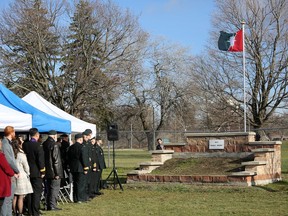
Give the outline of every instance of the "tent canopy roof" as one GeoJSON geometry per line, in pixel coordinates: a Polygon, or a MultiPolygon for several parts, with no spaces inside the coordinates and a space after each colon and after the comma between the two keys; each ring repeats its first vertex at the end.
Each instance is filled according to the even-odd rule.
{"type": "Polygon", "coordinates": [[[32,115],[20,112],[0,104],[0,131],[4,131],[5,127],[8,126],[13,126],[16,132],[17,131],[28,131],[31,127],[32,129],[32,115]]]}
{"type": "Polygon", "coordinates": [[[60,132],[67,133],[71,133],[71,122],[67,120],[58,118],[54,116],[44,113],[20,98],[11,91],[5,87],[1,84],[0,85],[0,104],[2,104],[8,107],[21,112],[24,113],[31,114],[32,116],[32,127],[38,128],[39,132],[47,132],[52,129],[57,131],[60,132]]]}
{"type": "Polygon", "coordinates": [[[38,109],[53,116],[54,116],[71,121],[71,132],[73,133],[82,132],[86,130],[87,129],[91,129],[94,137],[96,134],[96,125],[91,123],[86,122],[77,118],[74,116],[69,114],[51,103],[46,100],[36,92],[32,91],[21,99],[25,101],[30,104],[34,106],[38,109]]]}

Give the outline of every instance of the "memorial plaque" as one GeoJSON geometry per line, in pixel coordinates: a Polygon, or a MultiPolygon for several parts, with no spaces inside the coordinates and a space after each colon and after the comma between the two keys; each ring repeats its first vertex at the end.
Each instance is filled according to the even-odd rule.
{"type": "Polygon", "coordinates": [[[209,149],[224,149],[224,140],[209,140],[209,149]]]}

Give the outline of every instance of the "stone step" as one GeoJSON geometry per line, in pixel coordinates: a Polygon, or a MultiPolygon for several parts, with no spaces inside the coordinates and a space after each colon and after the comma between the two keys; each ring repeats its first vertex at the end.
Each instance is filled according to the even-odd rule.
{"type": "Polygon", "coordinates": [[[154,150],[152,151],[148,151],[152,154],[173,154],[174,152],[174,150],[154,150]]]}
{"type": "Polygon", "coordinates": [[[276,150],[272,148],[259,148],[257,149],[252,149],[251,152],[256,153],[260,153],[273,152],[276,150]]]}
{"type": "Polygon", "coordinates": [[[177,147],[181,146],[179,147],[184,146],[187,144],[185,143],[167,143],[165,144],[164,142],[164,147],[175,147],[173,146],[177,147]]]}
{"type": "Polygon", "coordinates": [[[252,176],[257,175],[257,172],[242,171],[238,172],[234,172],[228,175],[231,176],[252,176]]]}
{"type": "Polygon", "coordinates": [[[140,163],[140,167],[143,166],[160,166],[164,164],[163,162],[154,161],[150,161],[148,162],[142,162],[140,163]]]}
{"type": "Polygon", "coordinates": [[[267,163],[267,161],[249,161],[245,162],[242,162],[241,165],[248,166],[255,166],[266,165],[267,163]]]}
{"type": "Polygon", "coordinates": [[[253,141],[255,142],[250,142],[247,144],[252,145],[280,145],[283,143],[280,141],[253,141]]]}
{"type": "Polygon", "coordinates": [[[170,159],[172,159],[174,152],[173,150],[156,150],[151,152],[152,158],[151,160],[154,162],[160,162],[164,163],[166,161],[170,159]]]}
{"type": "Polygon", "coordinates": [[[164,163],[162,162],[154,161],[150,161],[148,162],[144,162],[140,163],[140,170],[146,170],[147,172],[151,172],[155,169],[163,165],[164,163]]]}
{"type": "Polygon", "coordinates": [[[149,170],[133,170],[129,172],[128,171],[127,175],[138,175],[145,174],[149,173],[149,170]]]}

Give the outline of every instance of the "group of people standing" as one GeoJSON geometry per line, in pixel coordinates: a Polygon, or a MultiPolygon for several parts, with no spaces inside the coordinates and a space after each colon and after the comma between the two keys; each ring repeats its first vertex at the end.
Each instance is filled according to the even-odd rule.
{"type": "Polygon", "coordinates": [[[101,148],[102,140],[100,136],[98,136],[91,138],[92,131],[88,129],[81,134],[75,134],[75,143],[69,147],[67,153],[69,164],[70,171],[72,175],[73,181],[73,198],[74,202],[80,203],[89,201],[98,195],[103,195],[100,191],[100,184],[101,180],[102,170],[106,168],[103,149],[101,148]]]}
{"type": "Polygon", "coordinates": [[[15,215],[22,215],[24,210],[27,209],[27,215],[41,216],[40,207],[41,200],[43,193],[45,198],[45,208],[49,211],[56,211],[61,210],[57,205],[58,196],[62,183],[65,182],[65,178],[71,174],[73,178],[73,201],[77,203],[85,202],[90,200],[101,194],[100,189],[100,185],[102,170],[106,168],[103,150],[101,147],[102,141],[100,136],[92,137],[92,130],[86,129],[83,133],[75,135],[75,143],[70,145],[68,134],[63,134],[58,138],[57,131],[51,129],[48,133],[48,138],[42,143],[40,139],[40,134],[37,128],[30,128],[29,133],[30,139],[24,142],[22,137],[16,137],[14,128],[8,125],[4,130],[4,137],[0,143],[0,204],[1,216],[11,216],[13,211],[15,215]],[[25,208],[23,207],[25,202],[25,208]]]}

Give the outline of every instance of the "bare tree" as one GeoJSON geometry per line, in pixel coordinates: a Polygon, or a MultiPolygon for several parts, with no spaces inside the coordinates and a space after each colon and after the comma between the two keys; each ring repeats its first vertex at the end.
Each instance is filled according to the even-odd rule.
{"type": "MultiPolygon", "coordinates": [[[[245,78],[248,86],[246,90],[247,97],[248,117],[249,123],[255,128],[260,128],[272,115],[276,109],[286,108],[287,102],[288,93],[287,88],[287,67],[288,39],[287,14],[288,2],[284,0],[247,0],[243,1],[233,0],[217,0],[216,3],[218,9],[213,18],[213,25],[216,29],[212,35],[215,42],[218,38],[220,30],[231,32],[235,32],[240,28],[242,19],[246,22],[245,34],[246,52],[246,71],[245,78]]],[[[205,62],[198,62],[195,68],[199,77],[203,78],[202,86],[220,101],[243,116],[243,87],[242,53],[238,53],[222,52],[209,47],[209,56],[204,58],[205,62]]]]}
{"type": "Polygon", "coordinates": [[[123,70],[118,66],[123,64],[123,62],[130,62],[130,58],[138,48],[137,44],[145,43],[146,37],[146,33],[141,30],[136,17],[132,16],[129,11],[124,12],[120,10],[118,6],[109,1],[108,2],[100,1],[93,2],[81,0],[77,5],[69,28],[70,32],[67,37],[64,62],[61,68],[65,73],[66,78],[64,83],[69,91],[65,96],[65,101],[70,105],[69,112],[82,117],[87,112],[104,125],[113,118],[113,101],[117,98],[121,91],[123,70]]]}
{"type": "Polygon", "coordinates": [[[122,79],[124,75],[121,65],[128,63],[138,49],[138,45],[146,42],[147,34],[140,28],[137,18],[128,11],[124,11],[110,1],[91,1],[81,0],[75,5],[75,9],[71,18],[69,27],[64,25],[68,23],[59,19],[68,16],[62,12],[69,11],[62,1],[42,0],[17,0],[7,11],[2,13],[0,30],[1,42],[1,68],[3,82],[21,96],[32,90],[36,91],[58,107],[82,119],[89,120],[105,126],[107,121],[113,119],[113,110],[114,102],[121,93],[122,79]]]}
{"type": "Polygon", "coordinates": [[[145,131],[148,143],[148,149],[151,150],[154,148],[154,139],[153,135],[155,130],[157,135],[157,131],[169,128],[171,118],[175,118],[176,112],[181,110],[183,100],[187,93],[185,86],[185,73],[191,60],[190,56],[184,48],[173,45],[169,45],[157,42],[147,46],[153,48],[149,49],[145,49],[143,53],[136,58],[133,65],[126,67],[127,73],[126,71],[127,77],[126,76],[127,87],[125,93],[123,102],[128,104],[133,108],[135,116],[138,116],[142,124],[143,130],[145,131]]]}
{"type": "Polygon", "coordinates": [[[195,97],[197,98],[198,128],[203,130],[214,131],[222,131],[241,130],[243,126],[243,108],[239,102],[235,98],[241,98],[242,93],[239,93],[239,88],[241,91],[241,85],[235,73],[231,74],[231,70],[229,70],[229,63],[220,60],[216,62],[214,58],[208,55],[209,56],[200,56],[194,59],[191,69],[192,73],[191,74],[190,82],[197,86],[198,93],[195,97]],[[234,98],[225,92],[230,90],[234,93],[234,98]]]}
{"type": "Polygon", "coordinates": [[[54,4],[50,4],[51,8],[49,8],[40,0],[30,0],[26,1],[22,0],[16,0],[7,11],[3,11],[1,18],[1,22],[2,24],[0,28],[1,46],[0,52],[1,58],[1,67],[2,79],[9,87],[13,88],[18,87],[18,93],[21,96],[31,90],[35,90],[46,98],[50,100],[56,95],[58,90],[57,85],[57,78],[58,76],[57,65],[59,61],[59,37],[55,23],[55,19],[61,14],[62,3],[60,2],[54,4]]]}

